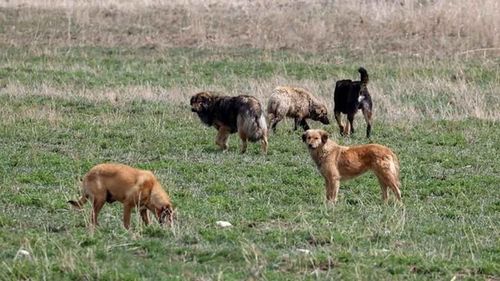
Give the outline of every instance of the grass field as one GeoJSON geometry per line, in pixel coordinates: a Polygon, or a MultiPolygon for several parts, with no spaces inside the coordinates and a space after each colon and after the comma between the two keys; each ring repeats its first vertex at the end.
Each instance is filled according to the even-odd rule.
{"type": "MultiPolygon", "coordinates": [[[[331,52],[316,52],[317,47],[292,49],[210,46],[206,48],[135,45],[131,42],[101,41],[69,43],[55,35],[64,34],[66,27],[53,31],[68,18],[49,17],[31,18],[35,12],[21,7],[0,9],[0,175],[0,280],[363,280],[500,280],[500,66],[500,58],[488,52],[452,55],[460,46],[475,46],[475,42],[455,42],[450,50],[419,56],[370,49],[358,51],[339,48],[331,52]],[[201,90],[217,90],[231,95],[254,94],[265,105],[273,88],[284,83],[308,88],[332,106],[332,88],[336,79],[359,77],[356,68],[366,66],[370,75],[370,89],[375,105],[372,141],[389,146],[400,156],[403,204],[383,204],[376,178],[369,174],[341,184],[339,201],[336,205],[326,204],[323,182],[301,140],[301,132],[292,132],[292,122],[279,123],[277,133],[270,136],[269,155],[262,155],[258,144],[250,145],[246,155],[239,154],[237,135],[231,136],[229,152],[221,153],[214,143],[216,131],[203,125],[189,109],[189,96],[201,90]],[[177,220],[171,229],[163,229],[156,222],[146,228],[134,212],[131,231],[122,228],[120,204],[106,205],[101,213],[101,226],[93,231],[89,226],[90,203],[83,212],[71,209],[66,201],[78,197],[81,177],[94,165],[103,162],[118,162],[153,170],[170,194],[177,209],[177,220]],[[233,223],[232,228],[219,228],[215,224],[219,219],[233,223]],[[33,34],[42,41],[26,43],[33,34]],[[25,32],[11,32],[16,24],[25,32]]],[[[355,122],[357,131],[352,138],[340,138],[336,125],[325,126],[314,121],[309,125],[326,129],[337,142],[347,145],[366,143],[364,122],[360,113],[355,122]]],[[[487,30],[472,39],[491,38],[493,48],[498,37],[487,30]]],[[[82,24],[75,34],[89,34],[91,28],[82,24]]],[[[75,12],[73,20],[81,23],[84,16],[75,12]]]]}

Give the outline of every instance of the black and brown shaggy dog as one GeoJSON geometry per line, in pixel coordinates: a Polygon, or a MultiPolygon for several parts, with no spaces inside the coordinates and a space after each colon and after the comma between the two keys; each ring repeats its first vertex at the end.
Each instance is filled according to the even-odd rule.
{"type": "Polygon", "coordinates": [[[242,95],[238,96],[223,96],[215,94],[211,92],[200,92],[191,97],[190,104],[193,112],[196,112],[202,122],[208,126],[214,126],[218,131],[216,139],[216,143],[222,150],[226,150],[228,146],[227,142],[230,134],[238,132],[241,139],[241,153],[245,153],[247,146],[247,141],[255,142],[260,140],[263,153],[267,153],[268,142],[267,137],[268,132],[265,117],[259,101],[255,98],[251,96],[242,95]]]}
{"type": "Polygon", "coordinates": [[[305,130],[310,129],[305,119],[311,119],[329,125],[328,112],[326,105],[304,89],[292,87],[277,87],[274,90],[268,101],[268,117],[270,121],[270,125],[274,132],[276,132],[276,125],[285,117],[289,117],[294,118],[294,130],[297,130],[298,124],[305,130]]]}
{"type": "Polygon", "coordinates": [[[388,201],[388,188],[395,194],[397,200],[401,201],[399,173],[400,170],[398,158],[389,148],[378,144],[371,144],[348,147],[339,145],[332,140],[330,140],[327,132],[323,130],[315,130],[311,129],[306,131],[301,138],[306,144],[310,154],[321,174],[325,178],[326,195],[327,201],[336,202],[337,198],[340,182],[356,177],[370,170],[375,174],[378,179],[384,202],[388,201]]]}
{"type": "Polygon", "coordinates": [[[340,129],[340,135],[349,135],[350,133],[354,133],[354,127],[353,125],[354,117],[358,110],[361,109],[367,124],[366,137],[370,138],[371,133],[372,113],[372,100],[367,88],[367,85],[369,80],[367,71],[362,67],[358,69],[361,77],[360,81],[344,80],[340,80],[336,82],[334,94],[334,115],[340,129]],[[348,121],[345,126],[342,124],[341,113],[347,114],[348,121]]]}

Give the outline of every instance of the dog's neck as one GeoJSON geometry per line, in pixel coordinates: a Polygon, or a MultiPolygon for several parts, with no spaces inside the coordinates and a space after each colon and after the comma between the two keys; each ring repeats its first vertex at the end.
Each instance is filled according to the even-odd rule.
{"type": "Polygon", "coordinates": [[[333,141],[329,139],[328,138],[327,142],[320,146],[316,148],[309,148],[309,151],[318,168],[320,168],[321,164],[325,162],[324,159],[328,157],[335,149],[339,147],[338,144],[333,141]]]}
{"type": "Polygon", "coordinates": [[[157,185],[158,186],[154,186],[151,192],[150,199],[150,203],[157,209],[159,209],[167,205],[170,205],[170,198],[167,193],[163,190],[161,186],[157,185]]]}
{"type": "Polygon", "coordinates": [[[208,126],[212,126],[213,124],[213,116],[210,111],[210,109],[204,109],[204,110],[197,112],[196,112],[201,121],[208,126]]]}

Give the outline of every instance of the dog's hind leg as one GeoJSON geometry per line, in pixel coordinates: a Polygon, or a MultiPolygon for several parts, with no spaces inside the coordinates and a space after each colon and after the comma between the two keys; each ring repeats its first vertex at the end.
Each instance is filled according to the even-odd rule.
{"type": "Polygon", "coordinates": [[[400,186],[399,181],[394,175],[392,175],[390,181],[389,185],[388,185],[391,189],[396,197],[398,201],[401,201],[401,192],[399,186],[400,186]]]}
{"type": "Polygon", "coordinates": [[[399,188],[397,184],[393,184],[389,186],[391,188],[395,195],[398,201],[401,201],[401,193],[399,188]]]}
{"type": "Polygon", "coordinates": [[[240,151],[242,154],[246,152],[248,140],[246,134],[241,130],[239,130],[239,135],[241,140],[241,144],[240,151]]]}
{"type": "Polygon", "coordinates": [[[367,125],[366,134],[366,138],[370,138],[371,133],[372,121],[372,113],[371,109],[366,106],[363,106],[362,108],[362,112],[367,125]]]}
{"type": "Polygon", "coordinates": [[[385,171],[382,173],[378,173],[376,174],[380,184],[383,193],[383,197],[384,201],[387,201],[388,196],[387,192],[387,188],[390,188],[396,197],[397,201],[401,201],[401,193],[399,187],[399,182],[396,176],[390,172],[389,171],[385,171]]]}
{"type": "Polygon", "coordinates": [[[261,148],[263,153],[266,154],[267,154],[268,148],[268,144],[267,133],[265,133],[262,138],[261,143],[261,148]]]}
{"type": "Polygon", "coordinates": [[[344,127],[342,123],[341,116],[341,112],[339,111],[335,111],[334,113],[335,119],[338,125],[340,130],[340,134],[343,135],[344,135],[344,127]]]}
{"type": "Polygon", "coordinates": [[[384,181],[382,177],[377,175],[378,180],[381,190],[382,198],[384,202],[387,202],[388,200],[388,187],[384,181]]]}

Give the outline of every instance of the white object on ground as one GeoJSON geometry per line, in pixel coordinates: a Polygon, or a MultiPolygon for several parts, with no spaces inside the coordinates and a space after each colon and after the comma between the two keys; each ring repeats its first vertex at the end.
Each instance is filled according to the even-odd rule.
{"type": "Polygon", "coordinates": [[[310,250],[304,249],[299,249],[301,248],[297,249],[297,251],[298,251],[305,254],[309,254],[310,252],[310,250]]]}
{"type": "Polygon", "coordinates": [[[25,258],[31,259],[31,255],[30,252],[27,251],[22,249],[19,249],[16,254],[14,258],[14,259],[25,258]]]}
{"type": "Polygon", "coordinates": [[[216,225],[221,227],[223,228],[230,227],[233,225],[229,222],[225,221],[216,221],[216,225]]]}

